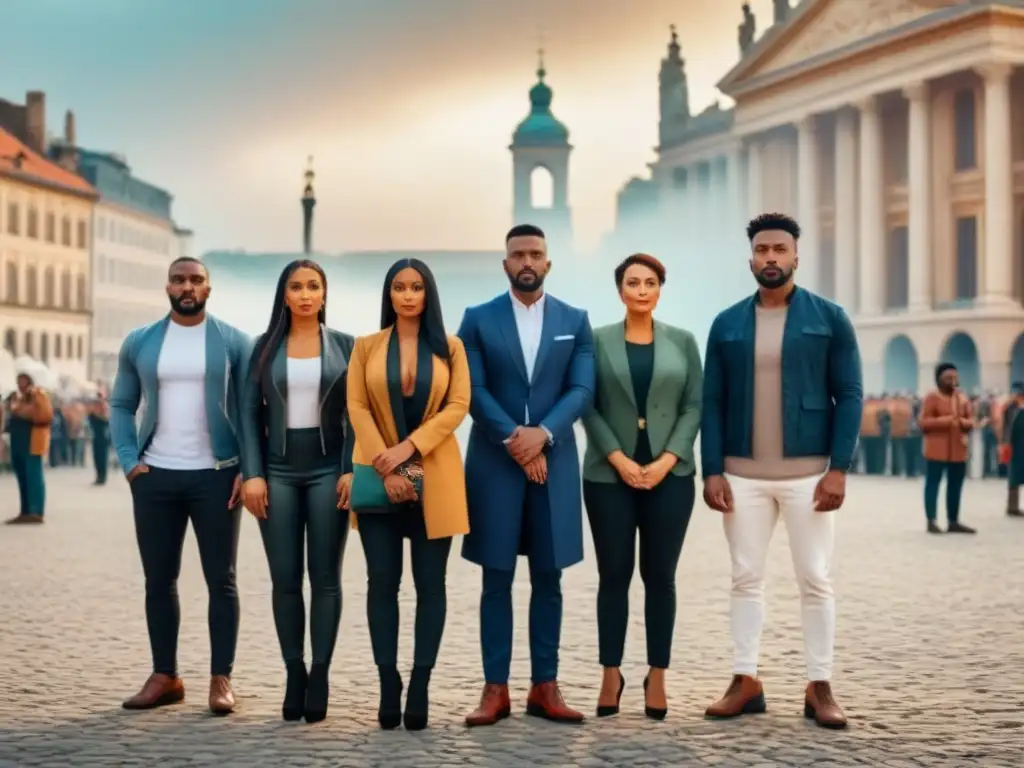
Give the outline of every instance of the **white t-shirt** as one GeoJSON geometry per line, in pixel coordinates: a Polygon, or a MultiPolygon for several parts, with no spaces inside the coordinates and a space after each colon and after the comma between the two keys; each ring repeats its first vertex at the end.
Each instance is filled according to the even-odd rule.
{"type": "Polygon", "coordinates": [[[158,389],[158,408],[155,433],[143,456],[143,463],[159,468],[178,470],[197,470],[214,468],[216,461],[213,451],[207,417],[205,391],[206,375],[206,343],[207,323],[205,319],[196,326],[185,326],[169,321],[157,365],[158,389]]]}
{"type": "Polygon", "coordinates": [[[319,395],[321,375],[321,356],[310,358],[287,358],[287,428],[294,429],[319,427],[319,395]]]}

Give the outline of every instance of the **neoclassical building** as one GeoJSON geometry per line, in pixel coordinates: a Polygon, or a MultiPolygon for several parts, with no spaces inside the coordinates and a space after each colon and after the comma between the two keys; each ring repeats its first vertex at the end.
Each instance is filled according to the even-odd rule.
{"type": "MultiPolygon", "coordinates": [[[[46,158],[41,121],[31,118],[28,130],[21,136],[0,127],[0,335],[5,349],[15,357],[27,356],[44,363],[53,373],[85,381],[88,373],[90,317],[91,313],[89,275],[92,212],[98,195],[88,182],[46,158]]],[[[3,111],[11,106],[5,102],[0,117],[10,117],[3,111]]],[[[39,102],[30,100],[28,112],[39,102]]]]}
{"type": "Polygon", "coordinates": [[[1014,0],[805,0],[793,8],[777,1],[771,27],[756,37],[756,20],[745,5],[739,31],[740,59],[719,83],[719,90],[734,101],[732,109],[714,105],[699,115],[690,116],[684,60],[675,33],[662,66],[658,157],[649,180],[634,180],[620,194],[620,209],[642,209],[637,200],[654,198],[661,218],[687,228],[713,221],[718,231],[740,232],[747,217],[769,210],[793,214],[803,226],[799,282],[839,301],[853,316],[861,344],[868,392],[931,387],[933,366],[944,359],[957,363],[965,386],[1006,390],[1012,379],[1024,379],[1024,4],[1014,0]]]}

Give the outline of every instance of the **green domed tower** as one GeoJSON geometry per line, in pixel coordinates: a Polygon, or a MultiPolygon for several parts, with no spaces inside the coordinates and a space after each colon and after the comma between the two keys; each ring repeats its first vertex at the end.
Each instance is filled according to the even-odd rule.
{"type": "Polygon", "coordinates": [[[514,182],[514,223],[532,223],[544,229],[552,252],[556,249],[566,255],[572,247],[572,227],[571,212],[568,201],[568,181],[569,159],[572,150],[568,128],[554,116],[551,110],[553,91],[546,81],[547,74],[541,50],[537,72],[537,83],[529,90],[530,114],[516,127],[510,148],[513,158],[514,182]],[[534,196],[534,184],[541,172],[550,176],[551,198],[549,205],[538,204],[534,196]]]}

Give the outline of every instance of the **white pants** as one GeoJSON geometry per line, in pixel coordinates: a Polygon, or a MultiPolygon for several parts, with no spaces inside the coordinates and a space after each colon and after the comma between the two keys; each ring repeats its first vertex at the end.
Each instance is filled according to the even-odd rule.
{"type": "Polygon", "coordinates": [[[787,530],[794,568],[801,598],[801,612],[808,681],[829,681],[832,673],[835,626],[835,606],[830,573],[834,544],[834,513],[814,511],[814,491],[821,476],[789,480],[754,480],[727,475],[733,496],[733,512],[723,514],[724,528],[729,545],[732,563],[731,628],[734,644],[734,673],[757,677],[759,650],[765,611],[764,592],[767,552],[780,513],[787,530]]]}

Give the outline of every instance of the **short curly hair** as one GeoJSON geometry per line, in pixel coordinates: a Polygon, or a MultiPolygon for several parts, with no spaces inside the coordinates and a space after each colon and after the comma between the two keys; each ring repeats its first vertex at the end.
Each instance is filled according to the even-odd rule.
{"type": "Polygon", "coordinates": [[[786,214],[778,213],[763,213],[750,221],[747,226],[747,238],[752,242],[756,235],[763,231],[780,230],[789,233],[795,240],[799,240],[801,229],[796,220],[786,214]]]}

